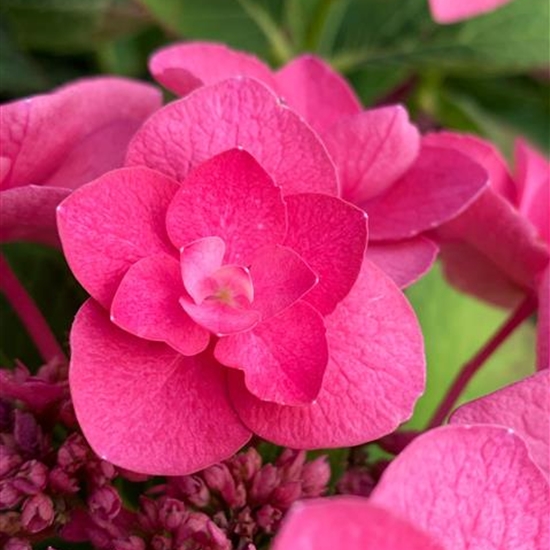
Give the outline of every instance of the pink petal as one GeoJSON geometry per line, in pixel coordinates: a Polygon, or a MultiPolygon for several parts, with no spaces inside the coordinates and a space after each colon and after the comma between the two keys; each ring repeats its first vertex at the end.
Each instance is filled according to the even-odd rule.
{"type": "Polygon", "coordinates": [[[515,203],[517,194],[516,188],[503,157],[493,144],[474,135],[464,134],[449,132],[430,133],[423,137],[423,144],[435,147],[450,148],[462,153],[482,166],[488,173],[490,186],[499,194],[503,196],[512,203],[515,203]]]}
{"type": "Polygon", "coordinates": [[[550,368],[550,345],[549,341],[550,337],[550,266],[545,269],[538,291],[538,298],[539,302],[538,309],[537,334],[537,369],[543,369],[550,368]]]}
{"type": "Polygon", "coordinates": [[[120,281],[131,265],[140,259],[158,253],[175,253],[168,239],[165,227],[165,214],[169,204],[179,187],[177,183],[161,174],[145,168],[130,168],[110,172],[91,183],[73,192],[58,208],[58,227],[66,258],[77,279],[94,298],[108,308],[120,281]]]}
{"type": "Polygon", "coordinates": [[[257,250],[266,244],[281,242],[286,232],[286,211],[280,190],[269,176],[249,153],[237,149],[233,149],[218,155],[199,166],[186,179],[171,204],[166,217],[166,224],[170,238],[177,247],[185,246],[195,240],[210,236],[220,237],[226,243],[225,262],[247,265],[257,250]]]}
{"type": "Polygon", "coordinates": [[[436,259],[439,249],[433,241],[421,236],[399,241],[381,241],[371,243],[367,250],[367,259],[374,263],[388,275],[389,275],[400,288],[404,288],[414,283],[427,273],[436,259]]]}
{"type": "Polygon", "coordinates": [[[446,24],[453,23],[474,17],[486,13],[493,11],[499,7],[510,2],[510,0],[429,0],[429,4],[432,15],[435,21],[441,24],[446,24]]]}
{"type": "Polygon", "coordinates": [[[79,311],[71,332],[72,356],[70,370],[71,393],[79,422],[89,443],[99,456],[122,467],[141,473],[164,475],[181,475],[191,473],[231,456],[249,439],[250,433],[238,420],[227,398],[224,373],[208,352],[194,357],[184,357],[165,345],[140,339],[123,332],[110,323],[106,313],[90,299],[79,311]]]}
{"type": "Polygon", "coordinates": [[[300,194],[286,197],[289,225],[288,232],[284,244],[298,253],[319,277],[319,283],[303,298],[323,314],[330,313],[349,292],[358,276],[363,261],[367,238],[367,230],[366,217],[363,211],[337,198],[314,194],[300,194]]]}
{"type": "MultiPolygon", "coordinates": [[[[500,269],[512,282],[521,287],[535,288],[537,275],[544,269],[548,262],[548,247],[541,242],[531,224],[519,214],[511,204],[491,189],[487,189],[476,202],[458,217],[438,229],[437,235],[441,238],[443,254],[445,250],[445,243],[465,243],[479,252],[500,269]]],[[[474,259],[464,256],[462,266],[458,261],[454,264],[463,271],[472,270],[475,265],[474,259]]],[[[455,278],[461,278],[460,273],[455,278]]]]}
{"type": "Polygon", "coordinates": [[[276,73],[276,81],[285,101],[294,109],[304,117],[309,124],[317,131],[321,133],[328,129],[342,117],[355,114],[361,111],[361,105],[350,85],[322,59],[311,55],[303,55],[294,59],[276,73]]]}
{"type": "Polygon", "coordinates": [[[338,496],[325,498],[303,500],[295,503],[286,516],[273,544],[273,550],[334,550],[338,549],[355,550],[439,550],[444,549],[436,541],[406,521],[394,515],[389,511],[374,505],[367,499],[353,496],[338,496]]]}
{"type": "Polygon", "coordinates": [[[128,165],[145,165],[163,172],[180,181],[184,180],[192,169],[209,158],[231,148],[242,147],[252,154],[286,194],[306,191],[336,194],[338,187],[334,166],[323,145],[312,130],[265,86],[259,82],[248,78],[235,78],[198,89],[184,99],[171,103],[153,115],[142,127],[130,144],[126,161],[128,165]]]}
{"type": "Polygon", "coordinates": [[[184,292],[181,280],[179,263],[171,256],[160,253],[139,260],[128,269],[117,290],[111,306],[111,321],[123,329],[138,337],[166,343],[185,356],[195,355],[203,351],[207,347],[209,340],[209,333],[190,319],[181,308],[178,300],[184,292]]]}
{"type": "Polygon", "coordinates": [[[250,271],[254,286],[254,295],[253,308],[261,312],[263,320],[280,312],[293,304],[301,298],[317,284],[318,277],[297,253],[290,248],[279,246],[264,247],[254,258],[250,267],[250,271]]]}
{"type": "Polygon", "coordinates": [[[420,135],[415,126],[410,123],[407,111],[402,106],[398,105],[368,110],[341,119],[324,134],[325,143],[336,165],[341,184],[343,197],[353,203],[360,204],[384,192],[409,169],[418,155],[420,144],[420,135]]]}
{"type": "Polygon", "coordinates": [[[487,185],[487,174],[479,165],[460,153],[451,149],[438,148],[423,146],[418,158],[409,171],[384,194],[361,204],[369,216],[370,238],[376,240],[410,238],[426,230],[435,228],[442,223],[451,219],[466,209],[480,194],[487,185]]]}
{"type": "Polygon", "coordinates": [[[19,241],[33,241],[45,244],[59,246],[59,239],[56,224],[55,210],[59,203],[70,194],[71,190],[67,189],[31,185],[0,191],[0,242],[19,241]]]}
{"type": "Polygon", "coordinates": [[[312,402],[318,395],[328,359],[324,325],[321,317],[309,304],[299,301],[281,313],[261,323],[250,331],[220,339],[215,349],[215,356],[223,364],[243,371],[246,388],[261,400],[290,405],[294,405],[312,402]]]}
{"type": "Polygon", "coordinates": [[[544,157],[522,140],[518,140],[515,150],[518,190],[519,194],[519,211],[524,216],[536,227],[540,237],[550,244],[550,163],[544,157]]]}
{"type": "Polygon", "coordinates": [[[184,297],[180,298],[180,305],[193,320],[200,325],[218,336],[224,336],[250,330],[259,323],[261,317],[259,312],[248,308],[236,307],[218,300],[206,301],[199,305],[184,297]]]}
{"type": "Polygon", "coordinates": [[[451,416],[451,423],[466,424],[475,424],[480,423],[500,425],[514,430],[526,443],[533,460],[548,477],[549,473],[549,456],[550,406],[548,398],[550,394],[549,370],[545,370],[462,406],[451,416]]]}
{"type": "Polygon", "coordinates": [[[178,95],[184,96],[196,88],[205,85],[213,84],[231,77],[244,76],[256,78],[275,90],[276,86],[274,77],[268,66],[254,56],[243,52],[233,50],[222,44],[203,42],[192,42],[175,44],[156,51],[151,58],[149,65],[150,70],[156,80],[178,95]]]}
{"type": "Polygon", "coordinates": [[[107,170],[121,166],[129,140],[146,118],[161,105],[161,95],[157,89],[149,85],[121,78],[105,77],[84,79],[60,88],[49,94],[36,96],[10,103],[0,107],[0,147],[2,155],[11,160],[10,172],[1,184],[3,188],[34,184],[43,184],[74,188],[100,175],[107,170]]]}
{"type": "Polygon", "coordinates": [[[387,508],[419,528],[429,532],[448,548],[455,550],[478,549],[517,550],[522,549],[547,548],[549,543],[548,485],[543,475],[529,457],[525,443],[512,432],[500,427],[485,425],[464,426],[452,425],[429,431],[418,437],[389,465],[371,497],[371,502],[387,508]]]}
{"type": "Polygon", "coordinates": [[[388,277],[366,260],[364,266],[351,292],[325,320],[329,350],[329,359],[321,390],[315,402],[307,406],[293,407],[264,402],[251,395],[237,375],[230,378],[230,391],[235,408],[245,424],[261,437],[280,445],[309,449],[358,445],[378,438],[392,431],[412,414],[414,404],[424,389],[425,361],[421,331],[412,309],[403,295],[388,277]]]}

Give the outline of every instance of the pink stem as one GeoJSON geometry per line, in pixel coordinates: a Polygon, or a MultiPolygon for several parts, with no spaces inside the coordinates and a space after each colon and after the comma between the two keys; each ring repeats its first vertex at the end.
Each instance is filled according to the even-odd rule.
{"type": "Polygon", "coordinates": [[[47,362],[55,358],[61,359],[65,359],[65,355],[40,311],[31,297],[15,275],[5,258],[0,254],[0,288],[6,297],[13,309],[17,314],[34,342],[43,359],[47,362]]]}
{"type": "Polygon", "coordinates": [[[463,391],[471,379],[486,361],[515,330],[527,318],[535,311],[537,304],[536,296],[529,295],[515,310],[491,338],[478,352],[471,360],[464,364],[461,370],[453,382],[449,390],[428,424],[428,428],[433,428],[441,425],[450,412],[463,391]]]}

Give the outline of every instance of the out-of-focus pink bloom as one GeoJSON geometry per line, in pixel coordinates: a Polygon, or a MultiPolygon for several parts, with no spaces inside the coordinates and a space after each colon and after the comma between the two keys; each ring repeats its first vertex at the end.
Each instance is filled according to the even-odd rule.
{"type": "Polygon", "coordinates": [[[386,275],[364,258],[367,234],[364,211],[334,196],[338,185],[332,163],[317,135],[264,85],[250,78],[236,78],[202,88],[158,111],[136,134],[129,148],[125,168],[109,173],[74,192],[59,208],[58,221],[64,252],[75,275],[92,296],[78,314],[71,333],[70,383],[75,409],[88,441],[101,457],[139,472],[173,474],[191,473],[232,455],[255,433],[277,444],[299,448],[355,445],[382,436],[409,417],[424,382],[423,346],[418,324],[406,299],[386,275]]]}
{"type": "Polygon", "coordinates": [[[31,240],[51,244],[58,244],[55,222],[55,208],[73,189],[111,169],[122,165],[127,146],[132,136],[145,119],[162,104],[160,93],[152,86],[123,78],[103,77],[84,79],[61,87],[48,94],[33,96],[0,106],[0,241],[31,240]]]}
{"type": "Polygon", "coordinates": [[[507,306],[515,304],[526,294],[539,294],[538,349],[538,368],[547,368],[549,364],[548,341],[550,331],[549,324],[549,294],[550,163],[522,140],[517,141],[515,150],[516,170],[513,179],[502,157],[491,144],[477,137],[446,132],[428,135],[425,139],[430,145],[454,148],[480,164],[486,169],[490,177],[490,187],[462,214],[437,230],[445,272],[450,281],[462,290],[497,304],[507,306]]]}
{"type": "Polygon", "coordinates": [[[486,13],[491,12],[513,0],[429,0],[429,4],[432,15],[434,19],[437,23],[446,24],[453,23],[474,17],[486,13]]]}
{"type": "Polygon", "coordinates": [[[541,471],[531,460],[524,442],[509,429],[488,425],[453,425],[434,429],[418,437],[390,464],[370,498],[341,497],[298,503],[291,510],[274,546],[275,550],[321,550],[342,546],[350,549],[369,548],[388,550],[403,548],[450,548],[460,550],[468,548],[509,550],[546,548],[550,542],[549,487],[541,471]]]}
{"type": "MultiPolygon", "coordinates": [[[[154,54],[150,63],[151,72],[159,82],[180,95],[184,95],[201,86],[211,84],[236,75],[252,77],[265,83],[287,104],[304,118],[321,137],[336,167],[340,182],[339,195],[363,209],[369,214],[370,241],[366,256],[380,266],[402,287],[414,282],[430,267],[436,256],[437,247],[421,234],[454,217],[471,203],[486,185],[487,175],[481,168],[463,155],[447,148],[433,147],[423,143],[416,127],[410,123],[406,110],[400,105],[368,110],[363,110],[351,87],[321,59],[310,55],[298,57],[276,72],[251,55],[232,50],[221,44],[199,42],[169,46],[154,54]]],[[[311,186],[304,191],[315,191],[311,186]]]]}
{"type": "Polygon", "coordinates": [[[526,443],[532,459],[548,477],[549,473],[549,457],[550,407],[549,398],[550,394],[549,371],[545,370],[506,387],[461,406],[451,417],[450,423],[471,424],[481,423],[502,425],[515,431],[526,443]]]}

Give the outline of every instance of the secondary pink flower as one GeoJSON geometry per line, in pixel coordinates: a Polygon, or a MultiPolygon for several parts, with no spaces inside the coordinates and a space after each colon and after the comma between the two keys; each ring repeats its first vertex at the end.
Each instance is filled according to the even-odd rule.
{"type": "Polygon", "coordinates": [[[469,156],[485,168],[490,176],[490,187],[462,214],[437,230],[445,272],[450,281],[462,290],[500,305],[513,305],[527,294],[535,293],[539,295],[538,352],[538,368],[549,367],[548,346],[549,329],[548,320],[550,307],[548,302],[549,282],[549,253],[550,163],[521,139],[516,144],[516,171],[514,179],[510,174],[502,157],[490,143],[473,136],[444,132],[427,136],[426,140],[429,144],[451,147],[469,156]]]}
{"type": "Polygon", "coordinates": [[[513,0],[429,0],[429,4],[432,15],[435,21],[442,24],[446,24],[453,23],[474,17],[486,13],[493,11],[513,0]]]}
{"type": "Polygon", "coordinates": [[[275,443],[301,448],[355,445],[391,431],[410,414],[424,383],[424,361],[421,334],[413,313],[403,296],[383,273],[364,259],[367,232],[364,212],[332,195],[337,185],[332,163],[314,132],[260,82],[242,78],[204,87],[156,112],[135,136],[129,148],[126,168],[109,173],[73,193],[59,208],[58,223],[65,253],[74,273],[93,298],[81,308],[71,332],[70,384],[77,415],[89,442],[101,456],[135,471],[174,474],[196,471],[233,454],[255,433],[275,443]]]}
{"type": "Polygon", "coordinates": [[[160,93],[153,86],[121,78],[105,77],[82,80],[62,87],[48,94],[35,96],[5,104],[0,107],[0,241],[28,239],[51,244],[58,243],[55,221],[55,208],[73,189],[111,169],[121,166],[129,140],[145,119],[162,104],[160,93]]]}
{"type": "Polygon", "coordinates": [[[370,498],[341,497],[296,504],[291,510],[274,547],[292,550],[320,550],[337,547],[344,540],[346,549],[372,548],[387,550],[398,548],[450,548],[460,550],[468,548],[510,550],[546,548],[550,542],[549,525],[549,486],[541,472],[530,459],[524,442],[508,429],[487,425],[456,425],[437,428],[418,437],[389,465],[370,498]]]}
{"type": "Polygon", "coordinates": [[[402,287],[416,280],[430,267],[436,256],[437,247],[421,234],[454,217],[476,198],[486,184],[487,175],[479,166],[455,151],[445,148],[424,145],[416,127],[411,124],[403,106],[393,106],[369,110],[363,110],[351,87],[321,59],[310,55],[298,57],[276,72],[251,55],[231,50],[223,45],[208,43],[179,44],[162,49],[153,56],[150,63],[151,72],[159,82],[180,95],[185,95],[202,85],[214,83],[236,75],[250,76],[265,83],[316,130],[323,140],[336,166],[340,182],[339,195],[365,210],[369,214],[370,241],[368,257],[380,266],[402,287]]]}

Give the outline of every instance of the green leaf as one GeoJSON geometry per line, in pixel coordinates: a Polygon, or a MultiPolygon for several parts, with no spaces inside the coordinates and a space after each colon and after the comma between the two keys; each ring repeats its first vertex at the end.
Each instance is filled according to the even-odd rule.
{"type": "MultiPolygon", "coordinates": [[[[443,278],[440,266],[436,265],[430,273],[406,292],[418,316],[424,335],[428,365],[426,392],[417,404],[414,415],[406,427],[412,429],[424,429],[431,416],[445,395],[451,383],[463,364],[473,356],[498,329],[509,313],[495,308],[456,291],[443,278]]],[[[525,322],[497,351],[475,376],[465,390],[458,402],[462,403],[486,394],[533,373],[535,362],[535,333],[533,323],[525,322]]]]}

